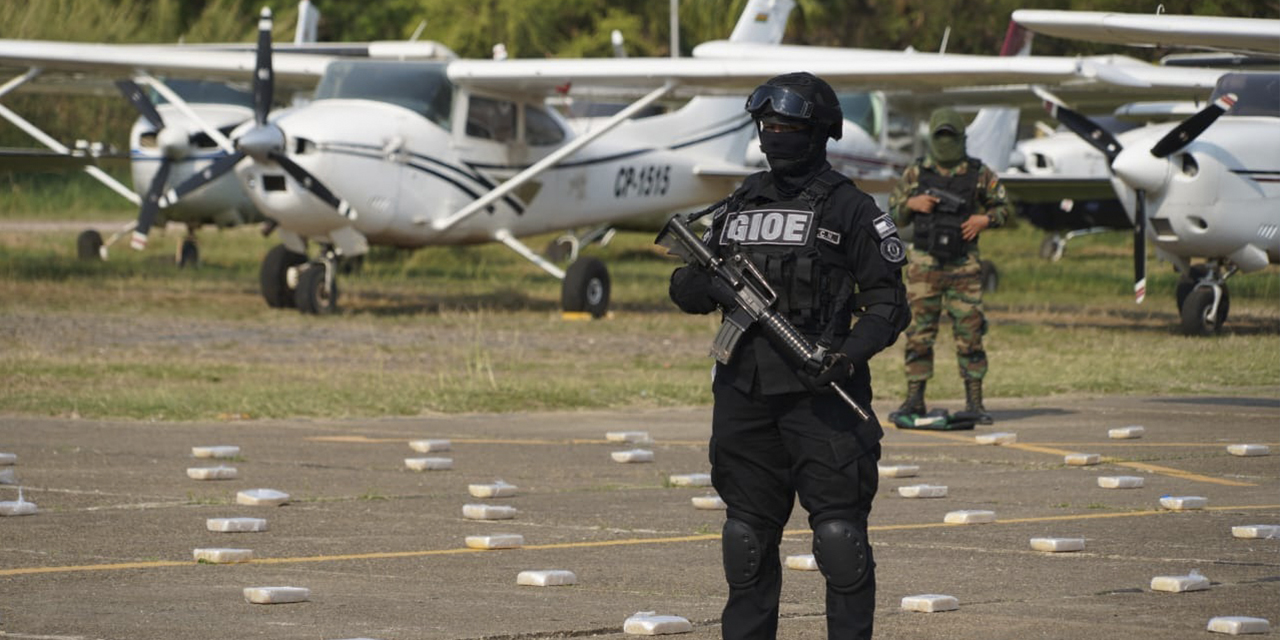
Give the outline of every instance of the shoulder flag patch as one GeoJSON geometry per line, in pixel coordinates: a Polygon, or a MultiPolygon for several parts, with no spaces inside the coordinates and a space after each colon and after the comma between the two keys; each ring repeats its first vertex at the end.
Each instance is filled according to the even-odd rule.
{"type": "Polygon", "coordinates": [[[880,238],[884,239],[897,232],[897,228],[892,219],[888,214],[884,214],[873,221],[873,225],[880,238]]]}

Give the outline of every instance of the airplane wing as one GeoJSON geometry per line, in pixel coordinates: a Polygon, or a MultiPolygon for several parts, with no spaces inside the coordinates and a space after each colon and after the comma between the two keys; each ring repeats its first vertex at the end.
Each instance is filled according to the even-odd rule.
{"type": "Polygon", "coordinates": [[[1028,29],[1048,36],[1102,43],[1149,47],[1173,46],[1242,52],[1280,57],[1280,20],[1206,16],[1137,14],[1024,9],[1013,11],[1012,19],[1028,29]]]}
{"type": "MultiPolygon", "coordinates": [[[[246,82],[252,79],[256,55],[252,44],[152,45],[131,45],[25,40],[0,40],[0,67],[24,71],[29,68],[41,68],[41,75],[18,91],[50,93],[115,93],[114,80],[136,77],[141,71],[160,77],[178,77],[195,80],[246,82]]],[[[446,60],[455,57],[451,51],[436,42],[397,42],[393,41],[334,45],[324,44],[282,45],[273,48],[273,72],[278,87],[305,90],[313,88],[331,61],[338,58],[363,57],[376,59],[419,60],[446,60]]]]}
{"type": "Polygon", "coordinates": [[[974,56],[919,54],[875,55],[871,57],[816,55],[810,47],[807,56],[780,55],[757,59],[663,58],[585,59],[456,60],[448,64],[447,75],[453,83],[479,91],[545,94],[583,88],[614,90],[644,90],[675,83],[675,93],[744,95],[769,77],[800,70],[812,72],[837,87],[913,91],[955,91],[960,87],[1015,86],[1025,93],[1027,85],[1093,87],[1098,91],[1119,88],[1156,91],[1196,89],[1210,92],[1221,72],[1184,69],[1164,70],[1121,55],[1091,58],[974,56]]]}

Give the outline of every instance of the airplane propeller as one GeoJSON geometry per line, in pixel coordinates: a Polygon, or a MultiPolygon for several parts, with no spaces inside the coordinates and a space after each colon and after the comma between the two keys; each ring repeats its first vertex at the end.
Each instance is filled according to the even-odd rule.
{"type": "Polygon", "coordinates": [[[168,192],[161,201],[161,206],[167,206],[188,193],[219,177],[234,168],[239,161],[248,156],[258,161],[272,161],[278,164],[302,186],[346,217],[354,218],[355,212],[346,201],[339,199],[316,178],[284,153],[286,139],[284,133],[276,124],[267,122],[274,96],[274,76],[272,64],[272,15],[269,8],[263,8],[260,15],[253,83],[254,113],[254,126],[235,140],[236,153],[221,158],[168,192]]]}
{"type": "Polygon", "coordinates": [[[1131,150],[1127,152],[1115,137],[1087,117],[1064,106],[1053,100],[1045,100],[1045,106],[1052,117],[1104,154],[1114,175],[1135,190],[1134,223],[1134,238],[1135,302],[1142,303],[1146,292],[1146,212],[1148,191],[1160,191],[1166,183],[1172,166],[1167,158],[1194,140],[1234,104],[1237,98],[1236,94],[1225,94],[1212,104],[1186,119],[1160,139],[1147,153],[1131,150]]]}
{"type": "Polygon", "coordinates": [[[141,115],[145,119],[155,128],[157,144],[162,152],[161,162],[143,198],[138,218],[131,241],[131,247],[140,250],[146,247],[148,231],[153,225],[164,199],[162,192],[174,161],[187,157],[191,148],[191,135],[165,126],[165,122],[151,100],[136,83],[130,80],[122,80],[115,83],[117,87],[141,115]]]}

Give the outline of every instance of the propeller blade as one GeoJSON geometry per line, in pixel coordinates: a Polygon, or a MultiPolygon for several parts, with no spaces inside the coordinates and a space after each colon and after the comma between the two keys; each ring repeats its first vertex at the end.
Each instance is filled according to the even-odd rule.
{"type": "Polygon", "coordinates": [[[171,160],[163,159],[142,201],[139,215],[131,241],[131,246],[138,251],[145,248],[149,230],[155,221],[160,207],[159,202],[171,168],[171,160]]]}
{"type": "Polygon", "coordinates": [[[352,220],[356,219],[357,213],[347,201],[339,199],[316,178],[302,167],[281,153],[274,152],[270,154],[270,158],[280,164],[285,171],[306,189],[335,209],[341,215],[352,220]]]}
{"type": "Polygon", "coordinates": [[[158,131],[164,128],[164,123],[154,104],[143,90],[133,80],[121,80],[114,83],[126,98],[145,119],[158,131]]]}
{"type": "Polygon", "coordinates": [[[1135,302],[1140,304],[1144,301],[1146,290],[1146,250],[1145,246],[1146,212],[1146,191],[1139,188],[1136,192],[1134,224],[1134,263],[1135,275],[1134,286],[1135,302]]]}
{"type": "Polygon", "coordinates": [[[1114,136],[1087,117],[1058,103],[1046,99],[1044,106],[1051,116],[1057,120],[1089,144],[1097,149],[1105,155],[1110,164],[1123,148],[1119,142],[1114,136]]]}
{"type": "Polygon", "coordinates": [[[256,65],[253,86],[255,121],[260,126],[265,125],[273,100],[274,83],[272,65],[272,41],[271,32],[273,25],[271,9],[263,7],[260,18],[257,47],[256,65]]]}
{"type": "Polygon", "coordinates": [[[1216,101],[1183,121],[1168,133],[1151,148],[1151,154],[1158,158],[1164,158],[1184,147],[1196,138],[1211,125],[1236,102],[1237,98],[1236,94],[1224,94],[1216,101]]]}
{"type": "Polygon", "coordinates": [[[246,155],[241,151],[216,160],[199,172],[193,175],[165,193],[158,203],[161,208],[172,206],[189,193],[220,177],[229,171],[246,155]]]}

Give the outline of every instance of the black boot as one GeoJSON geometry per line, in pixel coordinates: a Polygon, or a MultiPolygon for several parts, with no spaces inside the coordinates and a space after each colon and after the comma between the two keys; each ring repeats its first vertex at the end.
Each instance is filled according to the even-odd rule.
{"type": "Polygon", "coordinates": [[[922,416],[927,413],[926,405],[924,399],[926,384],[925,380],[918,381],[909,381],[906,400],[898,409],[896,413],[907,415],[911,414],[922,416]]]}
{"type": "Polygon", "coordinates": [[[989,425],[994,423],[994,419],[986,410],[983,405],[982,379],[965,379],[966,407],[965,412],[971,414],[975,417],[978,424],[989,425]]]}

